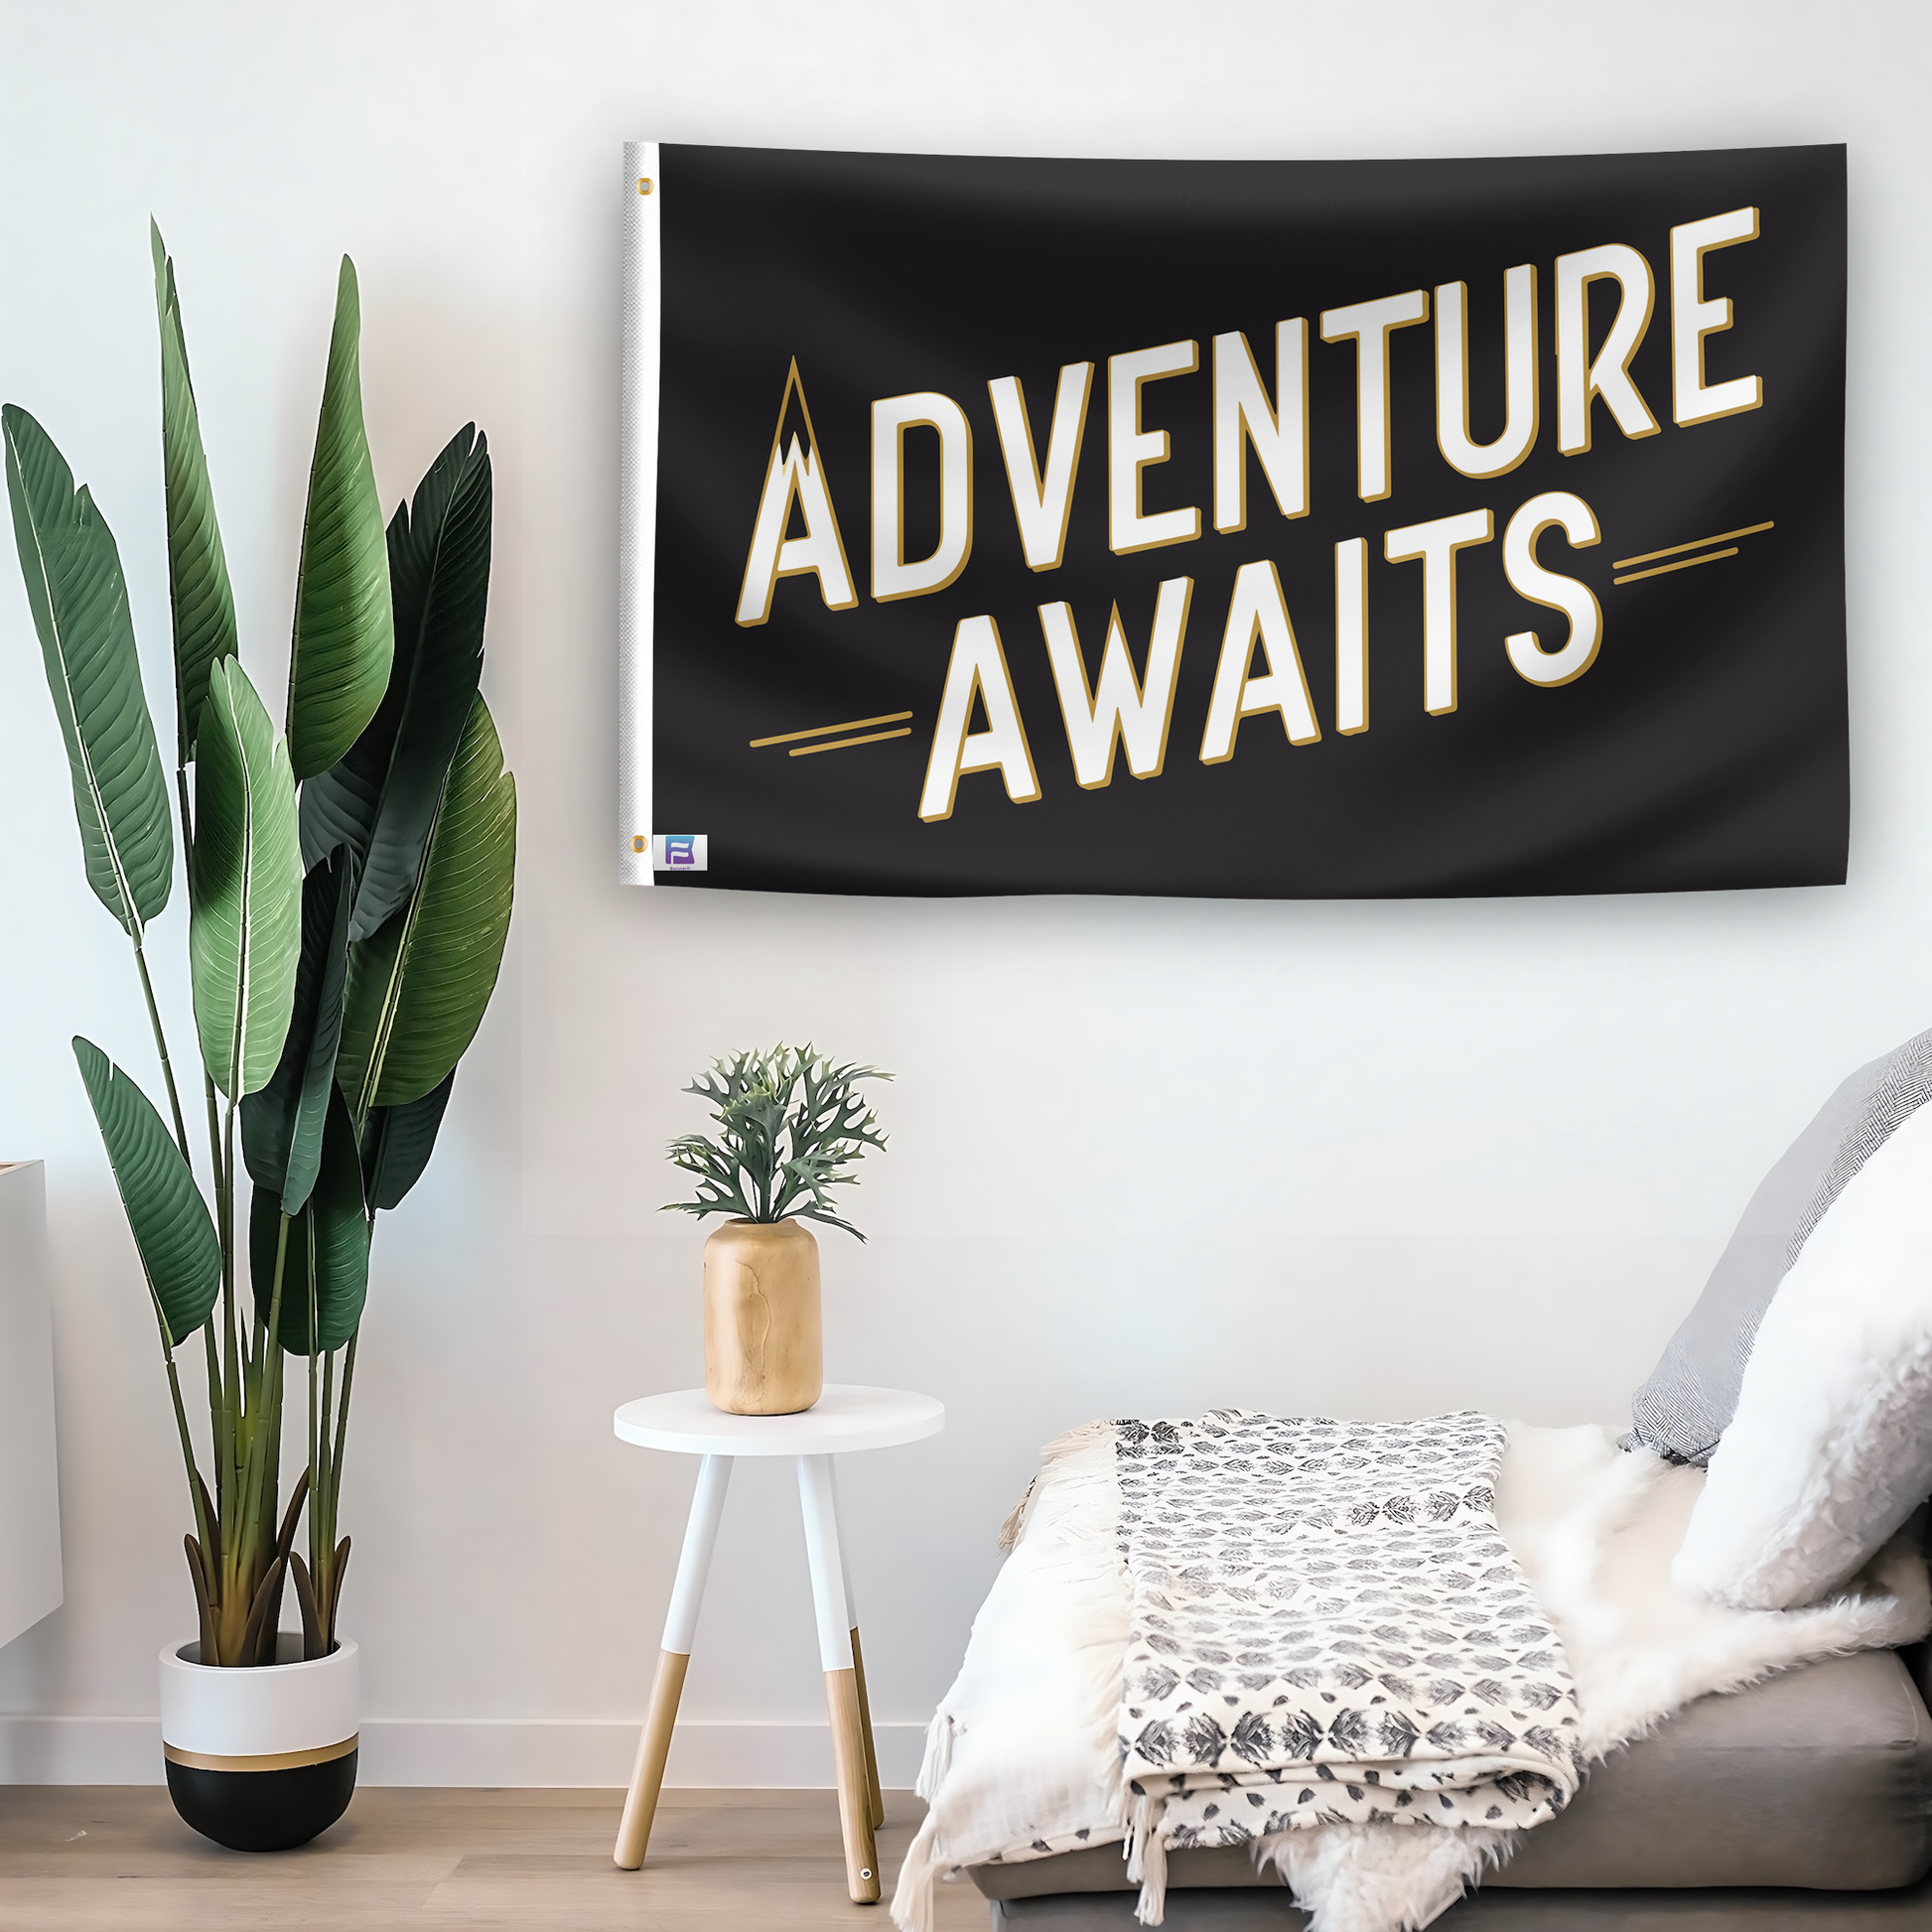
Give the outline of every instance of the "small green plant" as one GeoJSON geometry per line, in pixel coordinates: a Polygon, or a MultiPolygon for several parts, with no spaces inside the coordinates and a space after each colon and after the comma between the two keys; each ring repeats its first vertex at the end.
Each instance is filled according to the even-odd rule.
{"type": "Polygon", "coordinates": [[[684,1090],[709,1102],[717,1134],[685,1134],[668,1144],[672,1165],[696,1177],[696,1199],[665,1204],[665,1209],[701,1216],[717,1213],[764,1224],[791,1218],[815,1220],[865,1238],[859,1229],[832,1212],[828,1189],[856,1181],[855,1166],[868,1148],[884,1150],[887,1143],[870,1108],[857,1089],[860,1080],[893,1078],[890,1073],[857,1064],[836,1065],[809,1044],[799,1049],[779,1044],[767,1050],[749,1049],[716,1061],[684,1090]]]}

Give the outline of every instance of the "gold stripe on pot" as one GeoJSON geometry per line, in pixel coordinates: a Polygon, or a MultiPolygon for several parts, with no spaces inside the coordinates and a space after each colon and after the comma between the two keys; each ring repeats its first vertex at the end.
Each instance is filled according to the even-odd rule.
{"type": "Polygon", "coordinates": [[[264,1772],[298,1768],[334,1761],[357,1749],[358,1735],[352,1734],[341,1742],[295,1751],[246,1755],[219,1754],[192,1751],[164,1743],[165,1760],[190,1768],[230,1772],[264,1772]]]}

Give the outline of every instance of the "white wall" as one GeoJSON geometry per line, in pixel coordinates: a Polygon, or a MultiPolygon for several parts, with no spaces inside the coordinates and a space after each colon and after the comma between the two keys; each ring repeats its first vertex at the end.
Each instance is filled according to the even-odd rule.
{"type": "MultiPolygon", "coordinates": [[[[651,1210],[671,1191],[661,1144],[695,1119],[681,1080],[715,1049],[802,1035],[897,1070],[883,1107],[895,1141],[857,1197],[870,1246],[825,1238],[831,1373],[933,1390],[952,1414],[938,1442],[853,1461],[845,1476],[875,1700],[898,1777],[996,1564],[990,1541],[1043,1438],[1096,1412],[1182,1412],[1225,1402],[1388,1416],[1467,1403],[1546,1420],[1615,1417],[1698,1287],[1761,1171],[1844,1072],[1929,1023],[1932,654],[1925,635],[1928,189],[1922,96],[1932,18],[1917,4],[1220,4],[420,5],[12,4],[0,13],[0,391],[46,421],[119,531],[156,702],[168,687],[148,210],[173,246],[250,666],[277,690],[337,252],[360,266],[370,436],[389,502],[467,417],[489,431],[500,492],[487,685],[521,788],[521,873],[510,960],[428,1180],[380,1232],[343,1516],[355,1537],[345,1622],[363,1641],[374,1777],[618,1779],[654,1652],[691,1466],[614,1444],[614,1403],[700,1378],[696,1226],[651,1210]],[[1852,883],[1842,890],[1654,898],[1405,904],[846,900],[624,891],[611,867],[620,141],[638,136],[779,145],[1173,156],[1425,156],[1850,140],[1853,208],[1849,501],[1854,787],[1852,883]]],[[[0,1157],[46,1156],[56,1270],[68,1604],[1,1655],[2,1776],[153,1776],[154,1652],[190,1632],[182,1492],[141,1283],[66,1042],[81,1029],[146,1074],[145,1028],[117,929],[85,893],[38,652],[9,566],[0,573],[0,1157]]],[[[822,1712],[794,1505],[777,1470],[740,1477],[687,1693],[686,1780],[830,1779],[814,1722],[822,1712]]],[[[155,938],[180,1048],[189,1044],[179,903],[155,938]]]]}

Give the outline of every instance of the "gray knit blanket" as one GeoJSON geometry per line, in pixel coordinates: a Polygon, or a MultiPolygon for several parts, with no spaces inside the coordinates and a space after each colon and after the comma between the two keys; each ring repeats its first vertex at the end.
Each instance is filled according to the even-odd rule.
{"type": "Polygon", "coordinates": [[[1581,1783],[1577,1699],[1562,1648],[1497,1526],[1493,1495],[1506,1434],[1500,1422],[1470,1411],[1410,1423],[1360,1424],[1217,1410],[1194,1422],[1114,1424],[1121,1546],[1131,1586],[1131,1618],[1118,1740],[1133,1807],[1129,1874],[1159,1890],[1168,1849],[1238,1844],[1316,1823],[1414,1823],[1505,1829],[1535,1826],[1562,1811],[1581,1783]]]}

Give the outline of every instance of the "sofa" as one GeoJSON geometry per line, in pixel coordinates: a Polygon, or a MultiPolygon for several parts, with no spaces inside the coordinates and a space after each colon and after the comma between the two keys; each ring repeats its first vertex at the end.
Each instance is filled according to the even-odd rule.
{"type": "MultiPolygon", "coordinates": [[[[1927,1646],[1907,1652],[1867,1651],[1789,1671],[1736,1694],[1705,1697],[1597,1768],[1565,1815],[1527,1835],[1515,1859],[1434,1923],[1446,1932],[1507,1927],[1513,1932],[1827,1932],[1827,1928],[1932,1928],[1932,1750],[1927,1646]]],[[[1029,1862],[969,1868],[1001,1932],[1131,1932],[1138,1887],[1128,1884],[1118,1844],[1029,1862]]],[[[1246,1848],[1179,1851],[1170,1857],[1166,1932],[1302,1932],[1309,1922],[1273,1876],[1258,1875],[1246,1848]]]]}

